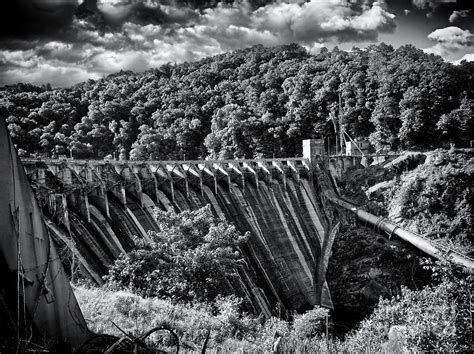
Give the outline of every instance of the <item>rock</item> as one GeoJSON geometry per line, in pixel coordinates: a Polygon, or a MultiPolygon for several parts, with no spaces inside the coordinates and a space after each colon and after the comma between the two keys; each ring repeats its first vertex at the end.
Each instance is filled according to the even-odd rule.
{"type": "Polygon", "coordinates": [[[381,296],[385,298],[399,294],[401,285],[409,287],[414,285],[421,286],[426,283],[427,276],[418,264],[418,260],[404,244],[394,238],[390,240],[386,239],[373,230],[364,226],[354,227],[346,225],[342,228],[333,248],[333,252],[328,269],[327,277],[335,309],[334,313],[336,326],[342,333],[345,328],[349,328],[370,314],[377,305],[381,296]]]}
{"type": "Polygon", "coordinates": [[[370,268],[369,273],[368,273],[370,277],[370,278],[374,278],[378,276],[383,274],[383,272],[378,268],[370,268]]]}
{"type": "Polygon", "coordinates": [[[367,285],[364,286],[360,291],[361,294],[368,300],[372,302],[374,302],[378,301],[379,297],[383,295],[387,292],[385,287],[381,285],[381,284],[374,280],[370,280],[367,285]]]}
{"type": "Polygon", "coordinates": [[[370,200],[372,198],[373,193],[379,193],[377,194],[383,193],[384,190],[391,188],[395,185],[396,181],[394,180],[390,180],[388,181],[383,181],[376,184],[368,188],[365,192],[365,193],[370,200]]]}
{"type": "Polygon", "coordinates": [[[406,326],[400,325],[395,325],[390,328],[388,335],[388,341],[382,345],[382,352],[385,353],[390,353],[390,354],[394,353],[398,354],[399,353],[409,353],[407,342],[407,337],[408,331],[406,326]]]}

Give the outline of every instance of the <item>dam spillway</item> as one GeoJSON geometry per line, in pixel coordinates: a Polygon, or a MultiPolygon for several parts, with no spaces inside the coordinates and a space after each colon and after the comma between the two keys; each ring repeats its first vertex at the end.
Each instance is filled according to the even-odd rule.
{"type": "Polygon", "coordinates": [[[144,161],[23,160],[23,164],[42,206],[55,243],[73,255],[84,273],[96,283],[101,283],[109,265],[123,252],[134,248],[134,236],[146,240],[148,231],[159,229],[152,216],[154,208],[177,211],[192,210],[208,205],[217,217],[231,221],[241,233],[250,231],[252,237],[241,247],[247,264],[241,273],[241,288],[257,311],[268,315],[275,312],[302,311],[316,305],[333,307],[325,279],[325,261],[329,257],[333,227],[328,217],[312,177],[312,170],[308,160],[301,158],[286,159],[177,161],[144,161]]]}

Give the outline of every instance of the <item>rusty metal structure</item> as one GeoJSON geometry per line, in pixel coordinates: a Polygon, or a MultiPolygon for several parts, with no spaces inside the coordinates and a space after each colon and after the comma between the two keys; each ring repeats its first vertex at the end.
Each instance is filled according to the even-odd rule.
{"type": "Polygon", "coordinates": [[[3,341],[12,341],[18,343],[37,343],[43,346],[49,346],[58,342],[66,342],[75,347],[88,338],[89,332],[58,255],[43,221],[41,210],[36,201],[23,167],[7,131],[4,120],[0,118],[0,185],[2,189],[0,196],[0,280],[0,333],[3,341]]]}

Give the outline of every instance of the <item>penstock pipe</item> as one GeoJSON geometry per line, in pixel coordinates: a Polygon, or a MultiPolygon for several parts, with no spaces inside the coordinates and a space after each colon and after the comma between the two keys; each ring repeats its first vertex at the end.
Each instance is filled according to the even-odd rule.
{"type": "Polygon", "coordinates": [[[409,243],[426,254],[441,260],[447,260],[458,265],[460,265],[467,269],[470,273],[474,273],[474,259],[471,258],[463,254],[446,247],[434,243],[423,236],[404,229],[389,221],[360,209],[354,205],[332,195],[328,198],[334,203],[356,214],[358,219],[373,226],[390,237],[394,235],[409,243]]]}

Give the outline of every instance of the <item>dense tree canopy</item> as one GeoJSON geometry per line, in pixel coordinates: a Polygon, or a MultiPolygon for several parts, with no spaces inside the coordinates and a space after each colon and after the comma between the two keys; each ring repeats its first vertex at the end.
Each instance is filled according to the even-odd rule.
{"type": "Polygon", "coordinates": [[[426,54],[411,46],[403,46],[396,50],[385,44],[347,52],[336,49],[311,55],[301,46],[294,44],[274,48],[254,47],[204,59],[198,62],[164,66],[142,73],[120,72],[97,81],[91,80],[67,89],[52,89],[47,85],[43,87],[21,84],[0,89],[1,114],[6,120],[15,143],[22,153],[73,154],[77,157],[102,157],[109,154],[135,159],[169,159],[219,157],[293,156],[301,153],[301,139],[315,137],[330,137],[334,145],[334,121],[341,116],[346,131],[354,138],[368,138],[375,149],[422,149],[457,143],[466,143],[473,135],[472,115],[474,104],[473,80],[474,64],[465,62],[457,66],[444,62],[441,57],[426,54]]]}
{"type": "Polygon", "coordinates": [[[151,242],[138,242],[136,249],[119,257],[110,269],[107,277],[108,283],[115,283],[146,296],[155,296],[180,301],[213,301],[218,295],[231,295],[233,291],[230,281],[236,275],[238,265],[242,263],[243,259],[238,250],[238,246],[249,236],[240,234],[235,227],[224,221],[220,221],[213,216],[209,206],[193,211],[185,211],[179,214],[157,210],[156,216],[161,232],[149,232],[151,242]]]}

